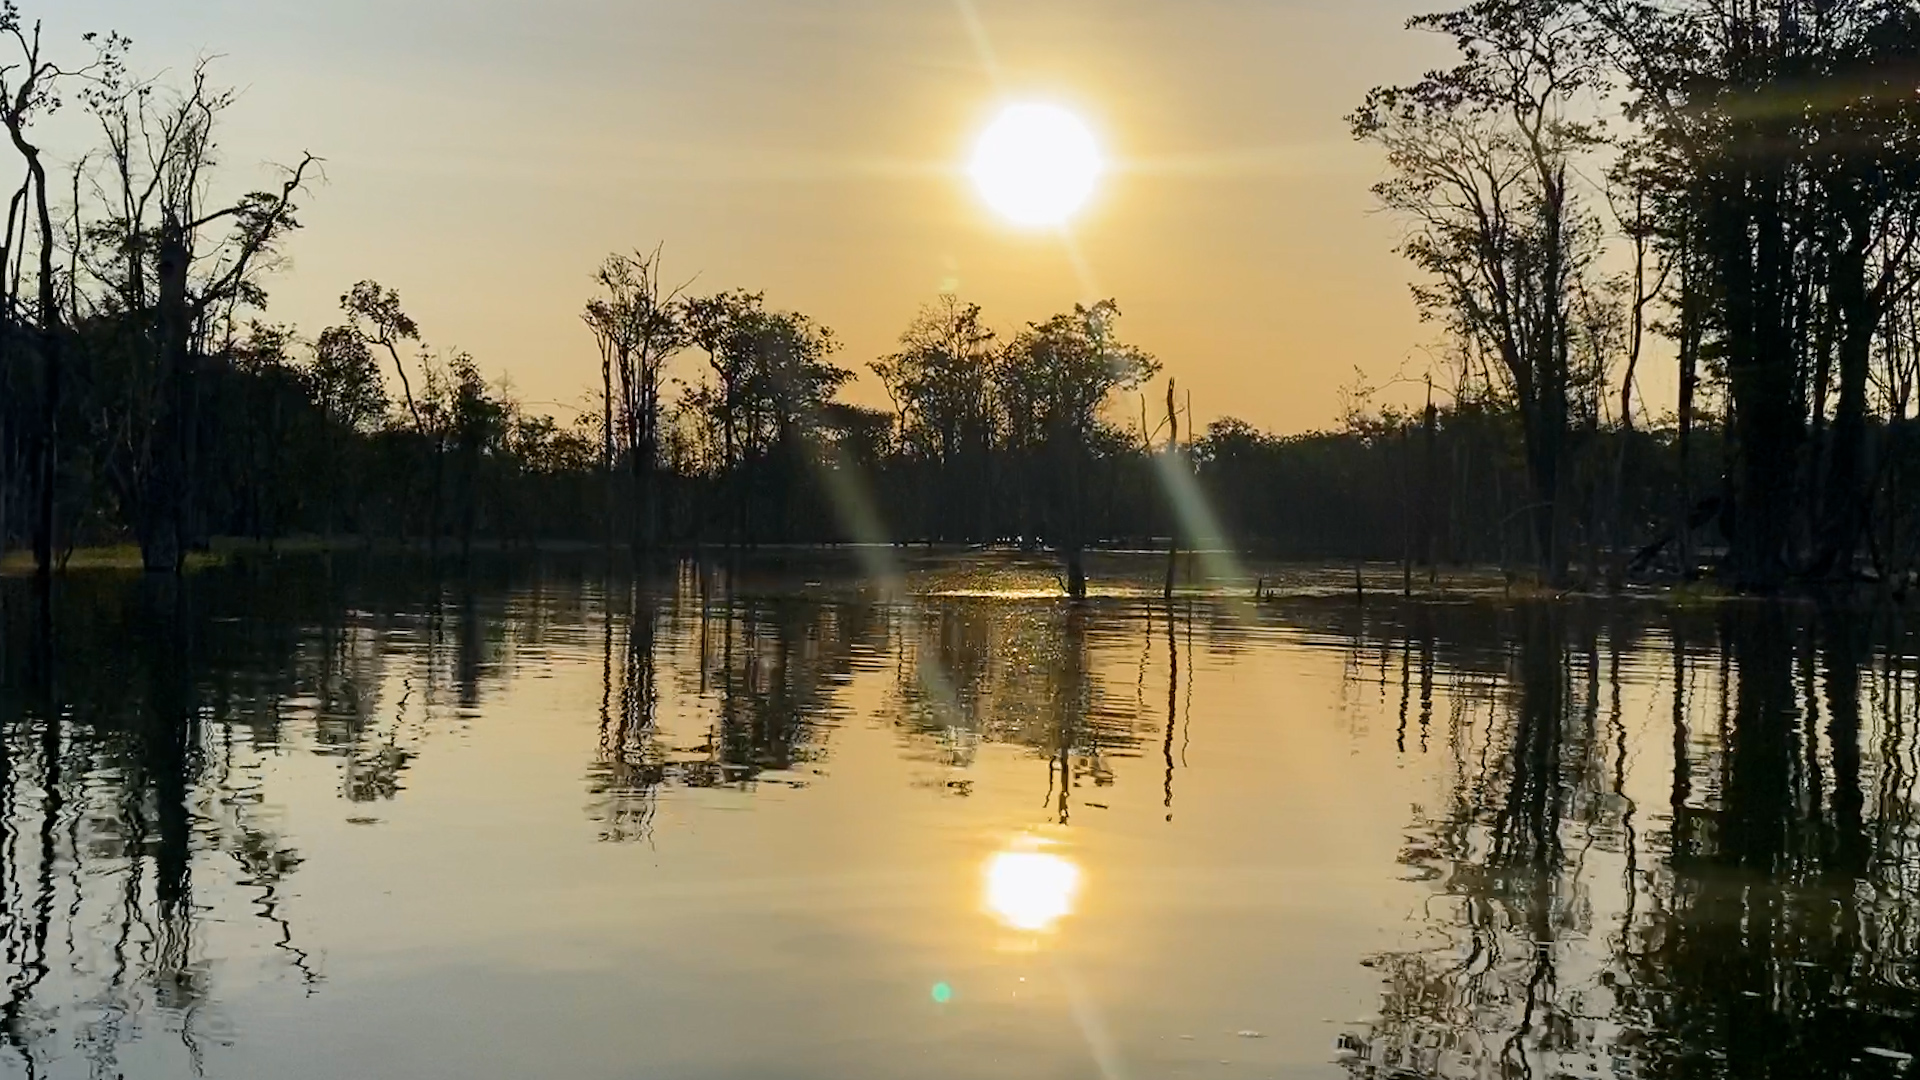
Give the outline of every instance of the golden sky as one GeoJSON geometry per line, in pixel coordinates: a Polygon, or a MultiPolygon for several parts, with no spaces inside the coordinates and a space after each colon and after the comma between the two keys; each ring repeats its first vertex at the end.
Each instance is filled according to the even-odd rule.
{"type": "MultiPolygon", "coordinates": [[[[831,325],[844,343],[839,362],[858,371],[888,348],[919,305],[946,288],[980,304],[1003,334],[1095,294],[1119,299],[1128,333],[1187,387],[1202,421],[1225,413],[1288,432],[1329,424],[1357,364],[1376,380],[1425,369],[1431,331],[1415,319],[1391,221],[1371,210],[1378,157],[1348,139],[1342,118],[1373,83],[1410,79],[1439,56],[1439,43],[1399,29],[1427,0],[958,0],[208,0],[177,6],[135,0],[29,0],[59,33],[114,27],[134,37],[136,68],[184,70],[198,53],[218,54],[217,76],[243,89],[223,140],[234,174],[257,187],[260,164],[312,150],[326,159],[326,181],[309,196],[271,314],[317,333],[346,285],[368,276],[397,289],[435,347],[466,350],[532,401],[578,402],[598,375],[592,340],[578,318],[595,266],[609,251],[664,244],[667,272],[705,289],[747,287],[831,325]],[[1071,229],[1079,266],[1058,235],[1017,232],[984,209],[962,173],[972,140],[1002,102],[1030,98],[1067,104],[1097,132],[1116,169],[1071,229]]],[[[849,396],[874,405],[885,401],[870,375],[849,396]]]]}

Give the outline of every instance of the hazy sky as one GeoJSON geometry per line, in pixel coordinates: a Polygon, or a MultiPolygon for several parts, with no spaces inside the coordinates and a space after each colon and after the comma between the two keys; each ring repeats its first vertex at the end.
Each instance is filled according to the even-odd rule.
{"type": "MultiPolygon", "coordinates": [[[[1437,56],[1437,43],[1399,29],[1425,0],[971,0],[978,36],[960,0],[214,0],[165,5],[139,0],[27,0],[55,31],[116,28],[134,37],[136,68],[184,70],[199,53],[218,54],[217,77],[244,90],[223,138],[235,175],[258,187],[261,164],[310,150],[326,159],[326,181],[307,198],[287,270],[270,283],[274,317],[317,333],[346,285],[368,276],[397,289],[435,347],[466,350],[534,401],[578,402],[598,375],[592,342],[578,315],[607,252],[663,243],[669,277],[694,277],[697,289],[748,287],[832,325],[844,343],[839,362],[858,370],[887,349],[918,307],[947,287],[980,304],[1003,333],[1096,294],[1120,300],[1127,335],[1165,360],[1204,420],[1224,413],[1288,431],[1329,423],[1356,364],[1378,379],[1423,368],[1431,332],[1413,317],[1392,222],[1370,209],[1377,156],[1349,141],[1342,119],[1372,83],[1410,78],[1437,56]],[[983,208],[961,172],[973,138],[1004,99],[1066,103],[1095,129],[1118,168],[1071,230],[1079,265],[1059,236],[1016,232],[983,208]]],[[[873,404],[884,400],[870,375],[850,395],[873,404]]]]}

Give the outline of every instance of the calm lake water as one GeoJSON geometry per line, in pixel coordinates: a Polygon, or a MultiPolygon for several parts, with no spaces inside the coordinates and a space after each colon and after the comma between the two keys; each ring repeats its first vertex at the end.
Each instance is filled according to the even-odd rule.
{"type": "Polygon", "coordinates": [[[1024,1077],[1919,1077],[1920,946],[1916,641],[1899,619],[1743,604],[1672,612],[1646,603],[1354,600],[1350,570],[1264,570],[1291,597],[1252,604],[1250,584],[1159,602],[1152,559],[1095,563],[1105,592],[1079,608],[1056,599],[1046,563],[867,553],[608,579],[588,564],[495,564],[466,574],[346,561],[229,567],[173,584],[78,576],[61,587],[52,650],[39,647],[27,583],[2,581],[0,879],[6,914],[0,1074],[57,1077],[1024,1077]]]}

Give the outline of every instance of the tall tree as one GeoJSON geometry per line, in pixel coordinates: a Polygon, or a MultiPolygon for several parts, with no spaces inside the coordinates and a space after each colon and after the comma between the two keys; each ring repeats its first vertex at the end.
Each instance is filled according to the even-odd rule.
{"type": "Polygon", "coordinates": [[[1065,563],[1067,594],[1077,601],[1086,595],[1084,553],[1088,538],[1088,489],[1094,449],[1104,431],[1103,411],[1113,393],[1138,388],[1157,373],[1161,364],[1145,351],[1118,340],[1119,306],[1110,298],[1027,326],[1008,346],[995,373],[999,396],[1018,412],[1009,427],[1027,439],[1037,436],[1051,486],[1045,524],[1047,538],[1065,563]]]}
{"type": "Polygon", "coordinates": [[[899,417],[899,436],[903,450],[928,462],[941,495],[932,514],[942,539],[984,538],[990,489],[990,455],[995,432],[992,393],[995,333],[983,324],[981,307],[944,293],[936,301],[923,307],[900,339],[900,349],[868,365],[885,386],[899,417]]]}
{"type": "MultiPolygon", "coordinates": [[[[47,164],[30,130],[36,121],[61,107],[61,84],[78,79],[100,80],[110,85],[119,74],[125,41],[117,35],[86,34],[82,39],[98,48],[93,62],[81,68],[64,68],[44,51],[41,23],[26,24],[14,0],[0,1],[0,35],[17,47],[17,59],[0,65],[0,123],[6,127],[11,144],[25,164],[26,178],[15,205],[24,199],[30,207],[31,222],[15,242],[14,215],[10,209],[5,248],[22,262],[30,240],[36,255],[33,331],[6,326],[9,347],[18,338],[31,338],[40,353],[42,382],[37,455],[38,484],[34,550],[36,567],[43,583],[53,571],[56,492],[64,354],[68,329],[60,309],[55,264],[57,242],[52,215],[47,164]]],[[[11,323],[16,316],[17,288],[11,267],[5,267],[6,319],[11,323]]]]}
{"type": "Polygon", "coordinates": [[[340,299],[340,306],[348,320],[346,325],[368,343],[385,351],[396,373],[414,436],[433,450],[427,483],[428,491],[428,537],[430,547],[438,547],[444,479],[444,433],[415,395],[407,364],[399,351],[403,344],[418,344],[422,338],[418,325],[402,306],[396,290],[384,287],[372,279],[355,283],[340,299]]]}
{"type": "Polygon", "coordinates": [[[682,320],[689,341],[704,352],[713,382],[691,388],[687,401],[690,410],[708,422],[719,434],[719,455],[714,469],[722,487],[727,524],[726,535],[729,545],[742,540],[745,510],[737,467],[741,459],[742,429],[749,382],[753,373],[754,350],[749,345],[754,326],[765,316],[763,294],[732,290],[708,296],[688,298],[682,305],[682,320]]]}
{"type": "Polygon", "coordinates": [[[1574,118],[1574,100],[1597,79],[1579,12],[1562,0],[1481,0],[1459,10],[1412,19],[1410,26],[1452,38],[1461,61],[1412,85],[1375,88],[1350,119],[1355,136],[1383,147],[1392,174],[1373,189],[1384,205],[1410,222],[1410,234],[1400,250],[1431,279],[1413,290],[1423,313],[1497,358],[1497,371],[1521,416],[1532,501],[1533,538],[1542,577],[1557,583],[1566,567],[1568,426],[1573,386],[1571,305],[1576,283],[1594,257],[1596,230],[1576,188],[1576,160],[1599,143],[1595,127],[1574,118]]]}
{"type": "Polygon", "coordinates": [[[619,434],[637,497],[629,529],[629,542],[636,553],[656,545],[661,531],[657,485],[660,453],[661,383],[667,361],[687,343],[678,289],[665,289],[660,276],[660,248],[651,252],[609,256],[595,277],[605,294],[589,302],[583,316],[595,336],[602,357],[604,466],[610,479],[615,435],[619,434]]]}
{"type": "Polygon", "coordinates": [[[202,412],[207,354],[232,341],[239,311],[263,308],[267,298],[258,280],[286,235],[299,227],[294,200],[318,161],[309,153],[283,171],[278,189],[245,193],[228,201],[214,195],[214,174],[220,165],[216,132],[220,115],[234,102],[233,92],[213,87],[205,62],[195,67],[186,86],[170,92],[152,83],[119,79],[101,83],[87,101],[105,131],[109,152],[109,203],[117,212],[88,231],[109,257],[97,260],[137,338],[137,352],[151,359],[154,415],[147,419],[143,451],[126,474],[144,566],[151,571],[178,571],[187,548],[203,534],[200,447],[207,439],[202,412]]]}
{"type": "Polygon", "coordinates": [[[344,460],[342,450],[352,436],[368,434],[384,417],[390,405],[376,362],[365,338],[350,327],[337,326],[324,329],[315,343],[305,373],[308,390],[318,410],[321,457],[317,480],[323,489],[323,532],[330,535],[338,523],[342,487],[352,490],[357,471],[344,460]]]}

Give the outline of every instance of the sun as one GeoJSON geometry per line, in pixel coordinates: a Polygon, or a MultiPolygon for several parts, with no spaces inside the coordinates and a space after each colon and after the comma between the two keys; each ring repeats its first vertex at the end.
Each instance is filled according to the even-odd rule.
{"type": "Polygon", "coordinates": [[[986,907],[1012,929],[1034,932],[1047,930],[1072,910],[1079,883],[1079,872],[1075,864],[1060,856],[1037,851],[1017,850],[998,852],[986,865],[986,907]]]}
{"type": "Polygon", "coordinates": [[[982,198],[997,212],[1015,225],[1034,228],[1062,225],[1089,200],[1106,166],[1092,131],[1074,113],[1053,104],[1022,103],[1005,106],[978,139],[968,172],[982,198]]]}

